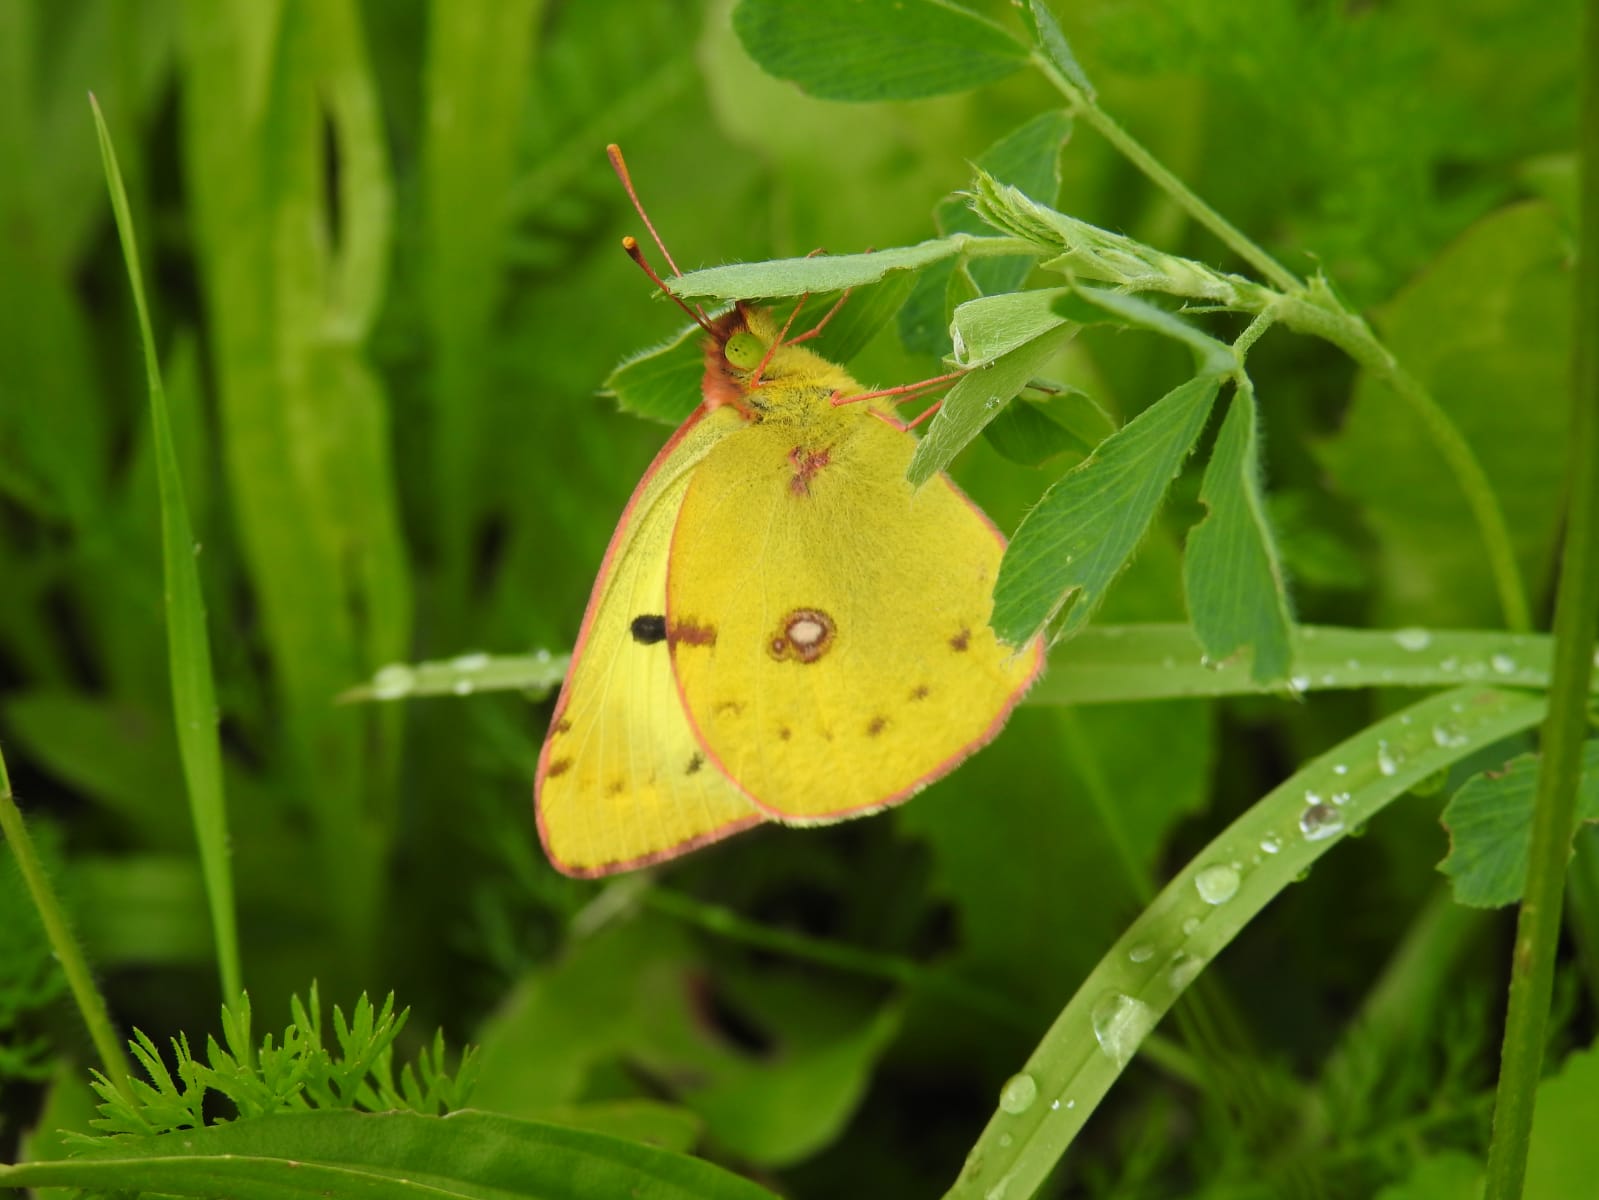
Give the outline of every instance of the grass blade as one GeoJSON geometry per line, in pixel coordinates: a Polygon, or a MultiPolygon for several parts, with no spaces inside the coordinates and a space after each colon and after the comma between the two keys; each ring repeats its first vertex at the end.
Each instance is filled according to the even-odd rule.
{"type": "Polygon", "coordinates": [[[168,653],[175,726],[215,939],[222,995],[235,997],[242,991],[242,971],[237,934],[233,879],[228,853],[227,822],[211,655],[193,538],[142,279],[135,233],[113,146],[97,101],[90,97],[114,214],[135,304],[146,366],[160,500],[168,653]]]}

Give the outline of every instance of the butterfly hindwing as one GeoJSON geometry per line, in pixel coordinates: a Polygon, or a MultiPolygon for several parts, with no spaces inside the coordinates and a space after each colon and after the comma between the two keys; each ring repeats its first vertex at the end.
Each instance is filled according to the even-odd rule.
{"type": "Polygon", "coordinates": [[[609,547],[585,615],[574,656],[539,762],[535,790],[540,834],[552,862],[568,874],[592,876],[660,861],[753,825],[764,815],[708,761],[685,715],[673,676],[665,625],[666,580],[672,531],[696,465],[727,435],[743,426],[743,419],[730,408],[697,412],[663,449],[633,495],[609,547]]]}

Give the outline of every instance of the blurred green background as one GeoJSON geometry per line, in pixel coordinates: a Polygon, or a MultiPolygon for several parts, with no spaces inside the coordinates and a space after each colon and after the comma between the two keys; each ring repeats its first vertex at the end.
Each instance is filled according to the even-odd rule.
{"type": "MultiPolygon", "coordinates": [[[[0,0],[0,736],[20,802],[42,829],[117,1020],[157,1036],[214,1029],[220,999],[173,733],[163,629],[159,526],[143,367],[85,93],[103,106],[131,193],[209,608],[248,988],[268,1023],[315,977],[330,999],[395,989],[414,1025],[486,1046],[479,1105],[512,1113],[638,1113],[640,1136],[703,1151],[794,1195],[928,1195],[949,1182],[1011,1069],[1171,865],[1295,767],[1393,702],[1368,695],[1020,711],[997,745],[897,813],[822,831],[758,830],[635,881],[580,885],[546,866],[532,825],[531,778],[549,707],[502,695],[360,707],[333,698],[389,662],[569,647],[614,520],[666,430],[619,414],[598,389],[613,365],[681,324],[617,247],[640,228],[602,153],[615,140],[680,265],[895,246],[933,235],[933,207],[967,182],[970,160],[1060,98],[1030,72],[968,94],[884,106],[825,103],[761,74],[733,34],[726,0],[587,3],[526,0],[0,0]],[[864,951],[866,970],[820,963],[830,945],[864,951]]],[[[1574,4],[1090,1],[1059,13],[1107,108],[1211,203],[1298,272],[1321,268],[1453,413],[1500,492],[1538,612],[1547,611],[1564,412],[1574,131],[1574,4]]],[[[1311,1152],[1331,1195],[1365,1195],[1404,1169],[1395,1124],[1414,1121],[1426,1146],[1475,1146],[1484,1129],[1506,921],[1439,907],[1440,796],[1410,799],[1269,911],[1207,976],[1223,1028],[1172,1027],[1194,1056],[1242,1064],[1248,1088],[1197,1088],[1180,1073],[1135,1065],[1072,1156],[1071,1195],[1159,1196],[1210,1179],[1213,1195],[1253,1195],[1278,1095],[1311,1087],[1325,1112],[1311,1152]],[[1316,1073],[1397,946],[1442,919],[1449,936],[1428,941],[1406,1053],[1330,1082],[1316,1073]]],[[[1302,620],[1491,627],[1501,620],[1459,494],[1412,420],[1331,348],[1279,332],[1255,350],[1274,510],[1302,620]]],[[[1228,269],[1240,266],[1087,130],[1065,147],[1061,210],[1228,269]]],[[[6,1143],[34,1119],[55,1065],[84,1051],[71,1014],[38,979],[0,1007],[7,1056],[6,1143]]],[[[1084,335],[1062,369],[1114,414],[1131,416],[1182,378],[1182,355],[1147,338],[1084,335]]],[[[1182,619],[1178,547],[1200,510],[1189,478],[1105,609],[1107,620],[1182,619]]],[[[978,445],[955,473],[1007,529],[1063,467],[1021,468],[978,445]]],[[[887,330],[852,366],[864,383],[888,385],[936,372],[887,330]]],[[[1566,986],[1561,1039],[1592,1035],[1593,993],[1566,986]]],[[[25,944],[26,902],[11,888],[0,920],[25,944]]]]}

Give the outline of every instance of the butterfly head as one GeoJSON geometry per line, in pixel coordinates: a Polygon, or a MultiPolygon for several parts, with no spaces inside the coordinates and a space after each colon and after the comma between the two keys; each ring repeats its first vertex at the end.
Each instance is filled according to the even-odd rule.
{"type": "Polygon", "coordinates": [[[853,382],[842,368],[786,337],[787,325],[780,326],[769,311],[740,301],[728,312],[710,322],[705,349],[704,398],[711,407],[730,405],[751,418],[783,408],[803,396],[853,387],[853,382]]]}

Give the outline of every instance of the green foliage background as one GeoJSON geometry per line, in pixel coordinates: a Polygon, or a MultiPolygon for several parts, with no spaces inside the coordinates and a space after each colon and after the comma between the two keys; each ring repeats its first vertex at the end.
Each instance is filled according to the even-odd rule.
{"type": "MultiPolygon", "coordinates": [[[[390,662],[568,649],[614,520],[666,429],[620,414],[598,387],[618,361],[680,326],[616,246],[638,223],[604,161],[603,144],[620,141],[655,221],[683,266],[906,245],[967,224],[947,200],[989,148],[1061,100],[1036,72],[974,74],[975,91],[858,105],[811,98],[749,59],[724,0],[607,4],[525,0],[220,3],[0,0],[0,635],[0,745],[118,1021],[156,1038],[215,1030],[221,993],[169,700],[156,465],[135,323],[84,93],[99,97],[129,186],[209,620],[246,984],[257,1012],[280,1014],[313,977],[330,997],[396,990],[420,1029],[483,1045],[474,1106],[697,1151],[789,1195],[932,1195],[950,1184],[1008,1077],[1110,944],[1194,849],[1303,763],[1395,706],[1377,691],[1023,709],[993,747],[895,814],[819,831],[758,830],[645,877],[595,885],[557,876],[537,849],[529,791],[548,706],[501,694],[362,707],[333,699],[390,662]]],[[[1575,195],[1575,5],[1293,3],[1288,0],[1089,0],[1058,14],[1105,107],[1206,200],[1297,272],[1321,271],[1451,414],[1492,481],[1536,615],[1548,612],[1561,485],[1575,195]]],[[[1434,867],[1449,848],[1438,814],[1454,784],[1529,747],[1523,738],[1397,805],[1252,923],[1089,1124],[1055,1185],[1063,1196],[1452,1196],[1484,1144],[1509,920],[1452,905],[1434,867]]],[[[1414,416],[1331,345],[1276,330],[1253,351],[1269,506],[1301,621],[1352,626],[1496,627],[1504,619],[1460,490],[1414,416]]],[[[3,888],[0,1028],[6,1157],[24,1129],[87,1126],[81,1038],[48,982],[21,889],[3,888]]],[[[1063,153],[1059,210],[1230,272],[1247,268],[1080,124],[1063,153]]],[[[1054,367],[1120,425],[1188,378],[1187,355],[1152,335],[1089,328],[1054,367]]],[[[1196,463],[1098,614],[1110,622],[1184,620],[1180,545],[1203,512],[1196,463]]],[[[1086,425],[1036,468],[976,442],[954,473],[1007,530],[1105,427],[1086,425]]],[[[1599,887],[1590,845],[1576,862],[1574,952],[1555,1036],[1560,1051],[1592,1039],[1599,962],[1599,887]]],[[[928,338],[889,325],[851,364],[861,380],[886,385],[938,373],[928,338]]],[[[1566,1105],[1598,1105],[1590,1053],[1570,1058],[1566,1105]]],[[[873,68],[842,73],[870,99],[873,68]]],[[[1009,4],[985,10],[1019,31],[1009,4]]]]}

